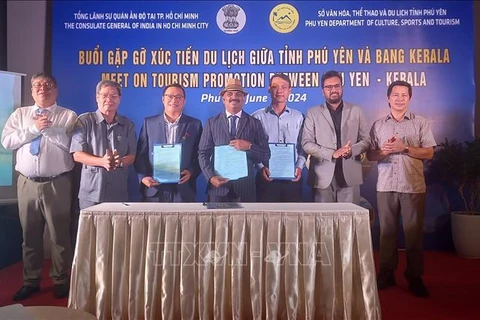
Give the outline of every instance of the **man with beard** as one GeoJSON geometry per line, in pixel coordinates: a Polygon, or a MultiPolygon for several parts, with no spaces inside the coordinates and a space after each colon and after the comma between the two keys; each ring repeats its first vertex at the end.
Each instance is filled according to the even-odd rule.
{"type": "Polygon", "coordinates": [[[133,122],[117,112],[121,99],[121,88],[118,83],[108,80],[102,80],[97,84],[96,89],[97,111],[86,113],[79,116],[72,139],[70,150],[75,161],[82,164],[79,196],[79,204],[81,209],[103,202],[119,202],[128,201],[128,166],[134,163],[136,151],[136,137],[133,122]]]}
{"type": "Polygon", "coordinates": [[[276,143],[281,144],[294,143],[296,148],[295,157],[295,177],[291,180],[280,180],[271,178],[270,172],[268,164],[264,163],[258,164],[259,172],[257,176],[257,200],[261,202],[302,202],[302,171],[306,160],[305,153],[301,147],[301,133],[304,117],[300,111],[291,108],[286,105],[291,91],[291,81],[288,75],[279,73],[273,75],[270,80],[270,84],[268,90],[271,96],[272,101],[270,106],[255,111],[252,116],[260,120],[268,136],[269,143],[276,143]]]}
{"type": "Polygon", "coordinates": [[[270,157],[270,151],[267,137],[260,121],[242,111],[245,101],[246,94],[239,79],[230,79],[225,88],[220,93],[226,110],[213,117],[208,119],[200,140],[199,151],[199,161],[201,169],[208,183],[209,202],[254,202],[256,198],[254,171],[254,164],[268,161],[270,157]],[[248,176],[234,180],[230,180],[221,176],[214,170],[213,155],[215,146],[229,145],[240,151],[245,151],[247,156],[248,176]]]}
{"type": "Polygon", "coordinates": [[[362,167],[360,155],[368,150],[370,145],[367,122],[362,110],[359,106],[343,101],[343,93],[342,76],[339,72],[331,70],[325,73],[320,80],[326,102],[321,105],[310,108],[307,112],[302,137],[302,145],[306,153],[310,155],[309,177],[307,182],[313,187],[313,197],[316,202],[347,202],[359,204],[360,200],[360,190],[359,185],[363,183],[362,167]]]}
{"type": "Polygon", "coordinates": [[[200,170],[198,162],[198,146],[202,130],[202,125],[200,120],[191,117],[183,113],[186,101],[185,89],[180,84],[172,84],[165,87],[162,97],[164,112],[158,115],[148,117],[144,120],[137,146],[137,153],[135,167],[138,174],[142,193],[146,202],[194,202],[196,197],[196,183],[200,170]],[[162,184],[153,178],[153,153],[155,144],[181,144],[181,165],[180,179],[178,183],[162,184]]]}

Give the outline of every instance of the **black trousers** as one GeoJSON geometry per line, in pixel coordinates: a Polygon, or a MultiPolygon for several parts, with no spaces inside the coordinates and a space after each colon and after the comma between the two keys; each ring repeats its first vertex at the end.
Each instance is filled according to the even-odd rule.
{"type": "Polygon", "coordinates": [[[262,178],[260,174],[257,174],[256,178],[257,194],[257,202],[302,202],[302,178],[299,182],[294,182],[290,180],[274,180],[270,182],[266,181],[262,178]]]}

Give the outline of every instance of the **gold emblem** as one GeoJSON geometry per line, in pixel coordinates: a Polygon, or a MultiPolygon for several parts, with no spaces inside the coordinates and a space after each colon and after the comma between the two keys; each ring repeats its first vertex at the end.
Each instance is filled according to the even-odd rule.
{"type": "Polygon", "coordinates": [[[280,33],[287,33],[291,32],[298,26],[299,20],[299,14],[295,7],[289,4],[279,4],[273,8],[270,14],[269,20],[271,25],[274,30],[280,33]]]}

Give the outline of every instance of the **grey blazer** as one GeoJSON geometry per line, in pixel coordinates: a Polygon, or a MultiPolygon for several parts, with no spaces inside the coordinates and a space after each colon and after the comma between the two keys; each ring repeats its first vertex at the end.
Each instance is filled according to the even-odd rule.
{"type": "Polygon", "coordinates": [[[360,159],[360,155],[369,149],[370,144],[368,124],[361,108],[348,102],[344,102],[341,125],[341,146],[337,146],[337,139],[332,118],[327,106],[324,104],[310,108],[307,112],[304,124],[302,139],[302,146],[307,154],[311,155],[309,170],[308,184],[315,188],[325,189],[330,185],[333,179],[336,159],[332,157],[335,150],[343,146],[350,140],[352,148],[352,155],[349,159],[344,159],[343,170],[345,180],[348,186],[353,186],[363,184],[362,166],[360,159]]]}
{"type": "MultiPolygon", "coordinates": [[[[261,122],[243,111],[239,120],[236,138],[246,140],[253,144],[251,149],[247,151],[248,176],[234,181],[230,181],[225,185],[217,188],[208,183],[208,190],[208,194],[214,196],[227,196],[231,191],[244,202],[251,202],[256,200],[256,195],[254,171],[254,164],[261,162],[268,162],[270,155],[270,150],[268,144],[268,139],[261,122]]],[[[230,143],[230,136],[226,113],[222,112],[216,116],[208,119],[201,137],[199,147],[199,159],[200,167],[207,181],[208,182],[212,176],[216,175],[214,168],[213,158],[214,146],[227,145],[230,143]]]]}

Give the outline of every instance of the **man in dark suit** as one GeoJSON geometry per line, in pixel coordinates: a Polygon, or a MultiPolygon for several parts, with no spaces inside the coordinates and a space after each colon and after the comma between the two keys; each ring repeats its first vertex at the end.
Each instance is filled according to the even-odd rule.
{"type": "Polygon", "coordinates": [[[256,201],[256,196],[254,168],[254,163],[264,162],[268,162],[270,155],[267,136],[260,121],[252,117],[242,110],[247,95],[238,79],[230,79],[225,88],[220,94],[225,107],[225,111],[209,119],[202,134],[199,147],[199,158],[200,166],[205,177],[208,182],[209,202],[252,202],[256,201]],[[214,170],[213,155],[215,146],[220,146],[223,145],[229,145],[234,147],[238,150],[246,152],[247,156],[248,176],[235,180],[229,180],[221,176],[214,170]]]}
{"type": "Polygon", "coordinates": [[[164,112],[158,115],[145,118],[139,137],[135,167],[139,178],[142,194],[145,202],[194,202],[196,197],[196,181],[200,171],[198,160],[198,146],[202,130],[202,125],[200,120],[191,117],[183,113],[186,99],[184,88],[178,84],[172,84],[165,87],[162,97],[164,112]],[[153,178],[153,148],[155,144],[177,144],[182,143],[180,180],[178,184],[162,184],[153,178]]]}

